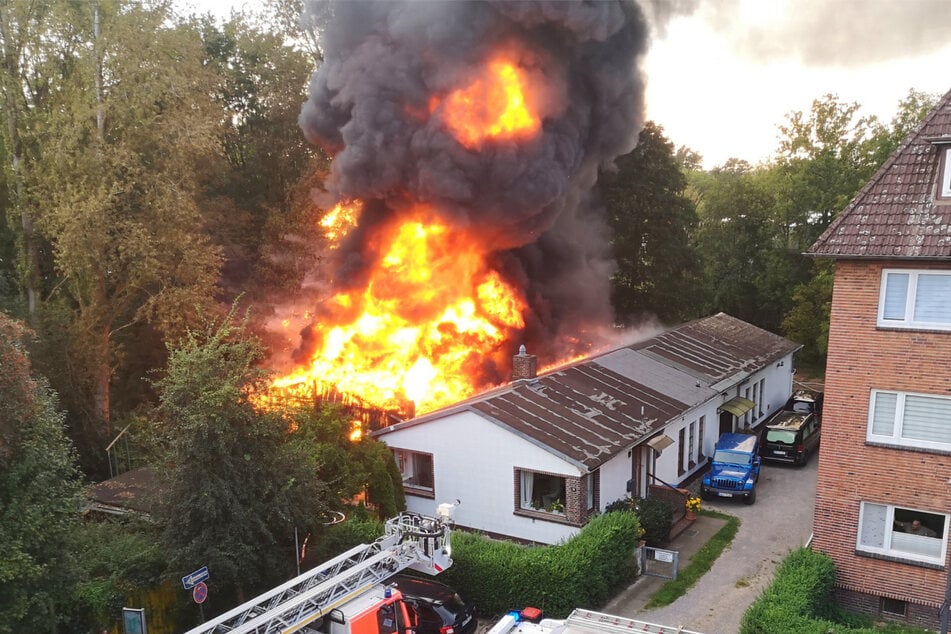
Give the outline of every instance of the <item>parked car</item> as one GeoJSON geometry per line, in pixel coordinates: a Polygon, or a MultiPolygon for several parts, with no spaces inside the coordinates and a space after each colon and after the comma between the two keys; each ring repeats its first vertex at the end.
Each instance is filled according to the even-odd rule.
{"type": "Polygon", "coordinates": [[[390,578],[386,583],[395,587],[402,593],[404,601],[417,611],[419,621],[415,630],[417,634],[472,634],[477,628],[476,610],[474,606],[467,604],[455,590],[441,583],[428,579],[423,579],[403,574],[399,574],[390,578]]]}
{"type": "Polygon", "coordinates": [[[765,423],[761,432],[761,455],[765,459],[803,465],[808,461],[809,457],[818,447],[820,439],[820,427],[819,420],[814,413],[784,412],[780,413],[765,423]]]}
{"type": "Polygon", "coordinates": [[[723,433],[717,441],[710,469],[704,476],[700,488],[701,498],[710,499],[717,497],[740,498],[747,504],[754,504],[756,496],[755,484],[760,474],[761,460],[759,449],[759,437],[753,434],[733,433],[723,433]]]}

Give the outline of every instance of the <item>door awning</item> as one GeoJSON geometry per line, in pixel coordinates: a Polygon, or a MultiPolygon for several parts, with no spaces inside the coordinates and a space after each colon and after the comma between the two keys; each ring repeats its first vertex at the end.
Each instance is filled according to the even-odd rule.
{"type": "Polygon", "coordinates": [[[755,403],[751,400],[741,397],[734,397],[734,398],[726,402],[719,406],[719,409],[730,413],[737,417],[741,416],[755,407],[755,403]]]}
{"type": "Polygon", "coordinates": [[[656,451],[657,453],[661,453],[666,448],[675,443],[674,440],[663,434],[662,434],[649,439],[646,444],[656,451]]]}

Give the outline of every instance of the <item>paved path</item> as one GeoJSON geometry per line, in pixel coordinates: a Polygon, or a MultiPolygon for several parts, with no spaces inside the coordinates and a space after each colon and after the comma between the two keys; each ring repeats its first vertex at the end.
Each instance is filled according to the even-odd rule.
{"type": "MultiPolygon", "coordinates": [[[[743,613],[771,582],[776,566],[791,551],[807,543],[811,535],[818,459],[815,455],[805,467],[764,464],[758,486],[756,503],[748,506],[737,500],[716,500],[705,502],[703,507],[738,516],[742,522],[733,544],[720,556],[711,569],[687,594],[668,606],[644,611],[643,606],[649,598],[643,590],[658,587],[658,582],[652,579],[646,580],[649,585],[640,587],[641,580],[609,604],[603,611],[661,624],[677,625],[706,634],[736,634],[743,613]]],[[[700,528],[699,524],[708,518],[700,517],[695,536],[685,535],[674,542],[671,548],[678,548],[679,541],[692,552],[702,545],[693,543],[694,539],[705,540],[716,526],[700,528]]],[[[681,557],[681,568],[687,565],[686,557],[681,557]]]]}

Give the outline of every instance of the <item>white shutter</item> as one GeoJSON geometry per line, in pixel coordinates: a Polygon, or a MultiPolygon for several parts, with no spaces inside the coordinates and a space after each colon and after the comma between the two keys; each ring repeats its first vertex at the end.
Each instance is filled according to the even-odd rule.
{"type": "Polygon", "coordinates": [[[894,428],[897,399],[898,394],[890,392],[881,392],[877,391],[873,393],[873,404],[872,423],[871,434],[878,436],[885,436],[890,437],[894,436],[894,428]]]}
{"type": "Polygon", "coordinates": [[[914,321],[928,323],[951,323],[951,275],[941,275],[920,273],[917,277],[917,288],[914,311],[914,321]]]}
{"type": "Polygon", "coordinates": [[[901,435],[902,439],[910,439],[947,444],[951,444],[951,399],[931,397],[916,395],[906,395],[901,435]]]}
{"type": "Polygon", "coordinates": [[[909,274],[905,273],[887,273],[885,281],[886,285],[882,318],[888,320],[904,321],[906,312],[907,293],[909,281],[909,274]]]}

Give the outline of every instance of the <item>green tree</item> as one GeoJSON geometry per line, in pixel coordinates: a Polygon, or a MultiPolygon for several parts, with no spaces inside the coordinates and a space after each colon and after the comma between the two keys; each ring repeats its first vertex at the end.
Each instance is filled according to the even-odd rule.
{"type": "Polygon", "coordinates": [[[700,220],[696,236],[696,245],[704,266],[704,286],[707,290],[705,313],[722,311],[767,329],[776,329],[782,313],[767,304],[766,282],[768,278],[766,264],[770,253],[775,250],[768,213],[775,203],[761,169],[754,169],[745,161],[730,159],[722,166],[707,173],[691,175],[692,187],[699,199],[698,212],[700,220]]]}
{"type": "Polygon", "coordinates": [[[220,135],[229,167],[208,191],[209,205],[206,212],[217,242],[223,246],[227,255],[223,284],[230,294],[244,293],[249,301],[261,299],[268,293],[298,290],[305,271],[313,267],[319,230],[310,198],[314,175],[324,170],[328,159],[318,148],[306,142],[297,123],[301,103],[306,100],[307,80],[315,67],[309,55],[286,43],[287,31],[268,31],[266,22],[238,18],[221,25],[206,21],[202,26],[202,37],[209,64],[220,79],[214,97],[225,112],[220,135]]]}
{"type": "Polygon", "coordinates": [[[329,514],[327,487],[320,481],[311,461],[301,461],[299,449],[288,442],[296,423],[279,410],[260,410],[253,402],[253,393],[264,384],[265,374],[254,366],[263,356],[259,343],[245,334],[244,327],[224,322],[210,325],[202,333],[190,331],[180,346],[170,352],[167,376],[159,381],[161,419],[168,438],[168,486],[158,517],[174,574],[182,574],[206,564],[212,572],[216,591],[211,609],[216,612],[294,572],[293,541],[295,527],[309,529],[329,514]]]}
{"type": "Polygon", "coordinates": [[[202,178],[221,155],[217,135],[221,112],[208,93],[216,78],[204,65],[204,52],[198,32],[189,26],[171,24],[164,4],[80,3],[72,6],[74,24],[83,25],[82,42],[70,62],[76,69],[58,90],[58,103],[36,133],[43,149],[33,174],[33,190],[44,203],[44,214],[36,223],[50,243],[55,262],[56,291],[47,300],[47,331],[68,334],[48,356],[50,366],[69,370],[57,383],[66,395],[87,456],[98,456],[112,434],[112,380],[138,360],[139,350],[127,356],[126,345],[141,347],[155,337],[143,336],[145,326],[160,337],[173,338],[195,319],[198,311],[213,306],[221,255],[208,239],[199,205],[202,178]]]}
{"type": "Polygon", "coordinates": [[[780,129],[788,136],[781,142],[781,159],[772,172],[779,202],[774,216],[788,254],[790,265],[781,289],[791,300],[783,317],[782,330],[789,337],[804,345],[801,357],[804,362],[819,367],[824,366],[832,295],[832,264],[822,261],[806,266],[797,254],[806,250],[915,127],[934,105],[937,97],[912,90],[899,104],[898,109],[889,126],[882,126],[872,117],[860,117],[858,104],[844,104],[831,95],[814,102],[811,114],[794,113],[789,116],[790,125],[780,129]]]}
{"type": "Polygon", "coordinates": [[[64,433],[64,416],[57,410],[54,396],[42,380],[33,375],[25,347],[26,332],[22,326],[0,313],[0,419],[0,552],[0,632],[54,632],[63,615],[63,606],[71,592],[76,572],[71,544],[71,535],[78,525],[80,483],[73,450],[64,433]]]}
{"type": "Polygon", "coordinates": [[[696,314],[697,305],[694,300],[699,263],[688,237],[697,220],[694,204],[684,196],[687,181],[681,169],[682,158],[676,158],[672,144],[664,137],[662,128],[649,121],[640,132],[638,144],[633,151],[617,159],[615,172],[602,172],[599,177],[599,187],[609,214],[609,222],[614,234],[614,253],[618,267],[613,280],[613,303],[619,321],[630,324],[654,315],[664,323],[674,323],[696,314]]]}

